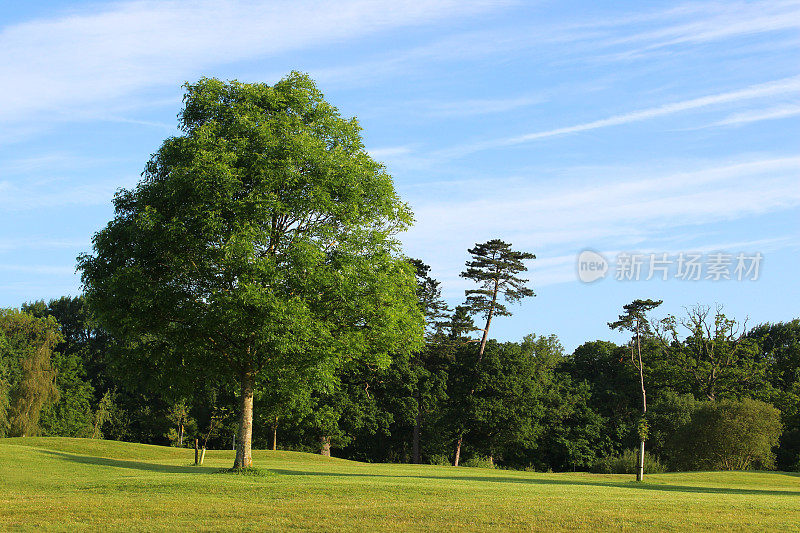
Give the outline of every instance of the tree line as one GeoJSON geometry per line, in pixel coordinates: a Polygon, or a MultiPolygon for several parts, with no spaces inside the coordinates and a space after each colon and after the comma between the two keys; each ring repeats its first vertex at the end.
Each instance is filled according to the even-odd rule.
{"type": "MultiPolygon", "coordinates": [[[[642,457],[646,471],[760,468],[800,471],[800,320],[760,325],[746,330],[720,308],[694,307],[682,317],[667,317],[660,332],[654,327],[625,345],[593,340],[566,354],[555,335],[529,335],[517,342],[486,341],[481,351],[481,337],[465,307],[447,310],[425,264],[416,261],[420,301],[427,302],[430,317],[423,349],[396,358],[385,368],[355,359],[337,369],[332,380],[292,380],[290,375],[254,390],[253,446],[313,452],[364,461],[453,464],[457,452],[462,464],[560,471],[635,472],[639,441],[648,440],[648,451],[642,457]],[[647,414],[642,417],[642,394],[637,345],[642,349],[642,371],[647,389],[647,414]]],[[[222,380],[199,379],[190,396],[175,388],[154,387],[155,369],[130,366],[130,347],[94,326],[83,297],[65,297],[48,302],[38,301],[0,313],[0,436],[38,435],[105,438],[175,446],[191,446],[195,438],[210,448],[232,448],[239,437],[238,390],[222,380]]]]}
{"type": "Polygon", "coordinates": [[[234,469],[252,466],[252,446],[315,451],[359,460],[446,463],[560,470],[591,469],[798,468],[798,320],[748,328],[719,309],[696,307],[682,317],[648,318],[658,301],[636,300],[609,327],[631,330],[633,337],[626,346],[593,340],[566,354],[556,336],[529,335],[518,343],[491,340],[492,320],[512,314],[508,305],[535,295],[524,273],[535,256],[496,238],[473,246],[462,277],[474,283],[461,305],[449,310],[427,264],[405,257],[398,236],[413,224],[412,210],[396,193],[391,175],[366,152],[358,120],[343,118],[306,75],[295,72],[273,85],[206,79],[186,84],[178,134],[167,139],[148,161],[138,186],[114,195],[114,218],[92,238],[92,251],[77,258],[84,294],[0,311],[0,435],[50,435],[83,436],[185,446],[196,439],[211,447],[236,449],[234,469]],[[638,446],[639,462],[633,466],[630,450],[638,446]]]}

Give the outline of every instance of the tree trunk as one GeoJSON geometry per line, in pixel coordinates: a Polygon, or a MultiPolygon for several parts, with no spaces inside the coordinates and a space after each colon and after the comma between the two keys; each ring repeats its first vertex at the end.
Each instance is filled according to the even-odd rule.
{"type": "Polygon", "coordinates": [[[459,466],[460,454],[463,438],[463,434],[460,434],[456,445],[454,459],[454,465],[452,465],[456,467],[459,466]]]}
{"type": "Polygon", "coordinates": [[[245,372],[242,377],[241,412],[239,432],[239,439],[234,468],[246,468],[252,466],[252,452],[251,448],[252,442],[253,404],[254,374],[251,372],[245,372]]]}
{"type": "Polygon", "coordinates": [[[637,481],[643,481],[644,467],[644,454],[645,442],[641,440],[639,449],[637,471],[637,481]]]}
{"type": "Polygon", "coordinates": [[[331,453],[330,448],[331,448],[330,437],[326,436],[320,437],[320,454],[323,456],[330,457],[331,453]]]}
{"type": "Polygon", "coordinates": [[[195,465],[199,465],[199,456],[198,439],[195,439],[194,442],[195,461],[195,465]]]}
{"type": "Polygon", "coordinates": [[[183,443],[184,427],[183,422],[180,422],[179,427],[179,447],[183,447],[183,443]]]}
{"type": "MultiPolygon", "coordinates": [[[[645,387],[643,373],[643,368],[641,352],[640,327],[639,321],[637,321],[637,328],[636,330],[639,365],[640,380],[642,396],[643,418],[646,416],[647,408],[646,390],[645,387]]],[[[637,471],[637,481],[639,482],[643,481],[644,469],[644,457],[645,441],[641,439],[639,449],[637,471]]]]}
{"type": "Polygon", "coordinates": [[[419,410],[418,410],[416,415],[413,429],[412,442],[412,461],[415,465],[420,463],[420,430],[421,416],[419,410]]]}
{"type": "Polygon", "coordinates": [[[497,299],[499,284],[499,279],[495,279],[493,291],[492,302],[490,306],[488,316],[487,314],[487,319],[483,333],[479,351],[479,354],[477,362],[480,363],[482,359],[485,349],[486,344],[488,339],[488,335],[489,329],[493,315],[497,299]]]}
{"type": "MultiPolygon", "coordinates": [[[[495,307],[497,299],[499,284],[499,279],[495,279],[492,299],[482,337],[478,356],[475,369],[475,381],[469,395],[471,397],[474,393],[475,387],[477,383],[477,366],[481,363],[482,359],[488,339],[488,334],[495,307]]],[[[460,451],[463,441],[463,432],[459,437],[455,453],[454,466],[458,466],[460,455],[460,451]]]]}
{"type": "Polygon", "coordinates": [[[276,416],[272,428],[272,445],[271,449],[274,451],[277,450],[277,436],[278,416],[276,416]]]}

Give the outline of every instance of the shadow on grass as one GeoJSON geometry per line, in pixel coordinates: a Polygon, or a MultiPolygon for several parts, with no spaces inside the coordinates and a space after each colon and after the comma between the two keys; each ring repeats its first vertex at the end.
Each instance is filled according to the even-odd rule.
{"type": "Polygon", "coordinates": [[[496,483],[512,483],[536,485],[588,486],[606,488],[611,487],[638,490],[714,494],[781,496],[800,497],[800,491],[726,488],[699,487],[665,484],[638,483],[634,481],[626,482],[602,482],[588,481],[521,478],[495,476],[445,476],[423,475],[392,475],[324,472],[311,472],[277,469],[269,469],[273,472],[285,475],[294,475],[344,477],[367,477],[410,478],[440,480],[474,481],[496,483]]]}
{"type": "Polygon", "coordinates": [[[68,461],[84,464],[125,468],[164,473],[191,473],[193,474],[204,473],[208,474],[220,471],[218,467],[198,466],[179,466],[145,462],[125,460],[121,460],[109,458],[80,455],[51,450],[38,449],[43,453],[58,457],[68,461]]]}

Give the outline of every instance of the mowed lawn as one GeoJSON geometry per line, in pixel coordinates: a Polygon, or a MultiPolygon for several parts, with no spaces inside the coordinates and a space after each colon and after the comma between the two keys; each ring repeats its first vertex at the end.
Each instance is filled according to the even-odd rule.
{"type": "Polygon", "coordinates": [[[106,441],[59,438],[0,438],[0,529],[23,530],[226,530],[399,531],[576,530],[618,529],[629,530],[755,530],[800,531],[800,474],[739,472],[663,474],[648,476],[646,483],[638,484],[629,476],[575,473],[555,474],[419,465],[366,464],[294,452],[254,451],[254,463],[270,473],[261,477],[239,476],[217,472],[233,463],[233,451],[208,451],[204,467],[193,467],[193,450],[106,441]]]}

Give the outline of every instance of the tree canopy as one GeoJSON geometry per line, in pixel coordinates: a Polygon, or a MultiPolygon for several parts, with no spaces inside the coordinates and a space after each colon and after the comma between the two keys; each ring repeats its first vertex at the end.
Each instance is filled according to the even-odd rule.
{"type": "Polygon", "coordinates": [[[397,196],[390,175],[366,153],[356,119],[344,120],[305,74],[293,73],[273,86],[206,79],[185,86],[184,107],[179,117],[182,134],[167,139],[146,165],[142,180],[133,190],[121,190],[114,198],[115,218],[93,238],[94,253],[78,258],[87,299],[102,326],[126,341],[128,357],[146,357],[147,363],[170,387],[185,388],[205,376],[218,376],[239,383],[241,404],[240,436],[235,467],[249,467],[254,385],[289,369],[299,376],[312,367],[321,380],[332,376],[343,360],[365,357],[385,366],[391,354],[417,349],[422,338],[422,316],[416,301],[413,269],[403,257],[395,235],[412,224],[411,210],[397,196]]]}

